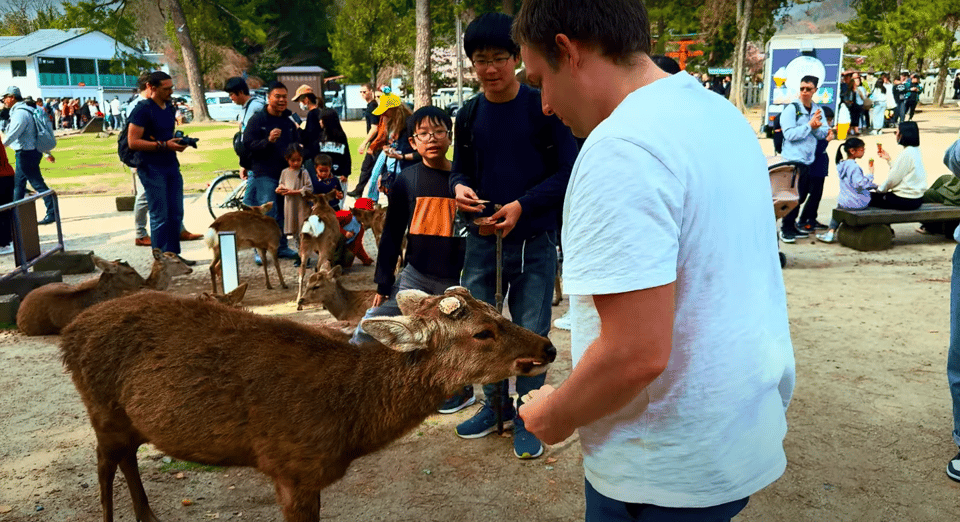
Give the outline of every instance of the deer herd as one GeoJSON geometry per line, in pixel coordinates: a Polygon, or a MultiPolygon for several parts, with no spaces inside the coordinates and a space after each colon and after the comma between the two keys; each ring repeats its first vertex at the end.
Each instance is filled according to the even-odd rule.
{"type": "MultiPolygon", "coordinates": [[[[344,330],[261,315],[237,307],[249,285],[245,282],[230,293],[218,294],[217,275],[223,276],[219,232],[234,231],[237,249],[256,248],[262,258],[266,288],[272,288],[267,263],[272,259],[281,288],[287,288],[277,258],[280,231],[275,220],[266,216],[270,203],[225,214],[213,222],[204,237],[214,256],[210,268],[212,291],[191,299],[166,293],[173,277],[192,273],[178,255],[154,250],[152,270],[146,280],[125,262],[93,258],[101,276],[76,285],[50,284],[34,290],[23,299],[16,324],[27,335],[59,334],[62,359],[86,408],[95,434],[100,499],[104,522],[113,521],[114,478],[118,467],[125,477],[133,502],[134,520],[158,522],[148,502],[137,464],[137,448],[147,442],[173,458],[213,465],[254,467],[272,479],[285,521],[319,522],[321,490],[341,478],[353,460],[382,448],[423,422],[446,398],[469,383],[500,381],[513,375],[541,375],[557,355],[551,341],[511,323],[489,305],[472,297],[465,288],[455,287],[436,297],[414,290],[401,291],[396,299],[403,316],[364,319],[363,328],[375,341],[363,346],[353,346],[344,330]],[[358,406],[378,404],[375,416],[358,406]],[[190,430],[182,429],[184,419],[190,419],[190,430]]],[[[340,281],[344,268],[333,262],[341,231],[327,195],[313,195],[314,209],[300,230],[297,307],[319,302],[339,321],[355,327],[373,300],[374,290],[349,290],[340,281]],[[314,273],[307,277],[307,261],[317,255],[314,273]]],[[[379,240],[386,209],[354,210],[355,217],[379,240]]]]}

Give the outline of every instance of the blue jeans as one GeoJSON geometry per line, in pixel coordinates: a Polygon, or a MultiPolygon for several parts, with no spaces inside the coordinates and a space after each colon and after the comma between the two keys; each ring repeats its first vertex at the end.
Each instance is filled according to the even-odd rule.
{"type": "Polygon", "coordinates": [[[955,249],[953,257],[950,298],[950,341],[947,359],[947,375],[953,408],[953,416],[954,428],[952,433],[954,442],[960,447],[960,244],[955,249]]]}
{"type": "Polygon", "coordinates": [[[267,176],[256,176],[251,172],[248,176],[247,186],[243,202],[246,206],[259,206],[271,201],[275,204],[270,211],[265,214],[276,220],[281,232],[280,237],[279,250],[283,250],[288,248],[288,242],[286,234],[283,233],[284,227],[284,197],[277,197],[276,190],[279,184],[279,180],[271,178],[267,176]]]}
{"type": "Polygon", "coordinates": [[[395,172],[397,168],[397,160],[393,158],[389,158],[384,154],[382,153],[377,156],[376,162],[373,168],[370,180],[370,186],[368,190],[368,197],[376,202],[379,198],[379,192],[377,186],[378,179],[386,172],[395,172]]]}
{"type": "MultiPolygon", "coordinates": [[[[390,317],[403,315],[397,303],[396,297],[398,292],[402,290],[414,289],[422,291],[432,295],[442,295],[447,288],[459,285],[459,281],[438,279],[421,273],[408,264],[407,264],[399,275],[388,300],[378,307],[368,309],[363,318],[367,319],[373,317],[390,317]]],[[[350,341],[353,345],[360,345],[374,340],[358,325],[350,341]]]]}
{"type": "MultiPolygon", "coordinates": [[[[29,182],[33,189],[39,193],[49,190],[42,176],[40,169],[40,163],[43,157],[42,153],[36,150],[19,150],[14,153],[16,161],[13,196],[15,201],[21,199],[25,196],[27,182],[29,182]]],[[[54,219],[54,209],[53,196],[48,196],[43,198],[46,209],[46,214],[44,219],[54,219]]]]}
{"type": "Polygon", "coordinates": [[[749,497],[716,506],[703,508],[667,508],[649,504],[628,503],[608,498],[596,491],[589,482],[585,480],[586,513],[585,522],[727,522],[743,510],[748,503],[749,497]]]}
{"type": "Polygon", "coordinates": [[[137,172],[146,194],[149,211],[151,235],[151,244],[164,252],[180,253],[180,232],[184,214],[183,197],[183,180],[178,165],[161,166],[142,164],[138,167],[137,172]]]}
{"type": "MultiPolygon", "coordinates": [[[[550,329],[554,283],[557,266],[557,250],[556,231],[546,231],[521,242],[504,240],[503,244],[502,281],[506,304],[513,322],[542,336],[546,337],[550,329]]],[[[472,232],[467,235],[465,259],[461,282],[475,298],[496,306],[496,236],[481,236],[472,232]]],[[[542,386],[547,378],[545,373],[534,377],[520,376],[516,377],[516,391],[520,397],[542,386]]],[[[482,386],[488,402],[497,394],[497,383],[490,383],[482,386]]]]}

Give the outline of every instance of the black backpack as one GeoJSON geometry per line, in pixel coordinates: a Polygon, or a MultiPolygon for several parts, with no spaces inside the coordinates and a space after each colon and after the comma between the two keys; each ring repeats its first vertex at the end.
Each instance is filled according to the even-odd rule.
{"type": "Polygon", "coordinates": [[[130,124],[128,120],[118,137],[118,155],[122,163],[132,168],[138,168],[141,160],[138,152],[130,149],[128,143],[128,132],[130,124]]]}
{"type": "MultiPolygon", "coordinates": [[[[772,134],[775,152],[778,154],[782,153],[783,136],[782,132],[781,121],[780,119],[784,111],[781,111],[774,119],[772,126],[772,134]]],[[[790,105],[795,107],[796,111],[796,117],[800,117],[802,114],[799,103],[793,101],[790,105]]]]}

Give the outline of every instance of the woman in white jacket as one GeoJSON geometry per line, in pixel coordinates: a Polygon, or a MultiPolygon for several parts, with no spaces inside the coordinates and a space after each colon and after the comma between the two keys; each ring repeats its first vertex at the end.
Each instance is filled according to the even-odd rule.
{"type": "Polygon", "coordinates": [[[893,162],[887,151],[882,150],[877,154],[890,165],[890,170],[887,178],[871,196],[870,206],[874,207],[899,210],[914,210],[920,207],[924,193],[928,187],[925,170],[919,146],[919,131],[916,122],[909,121],[900,123],[896,132],[897,143],[904,147],[904,151],[893,162]]]}
{"type": "Polygon", "coordinates": [[[881,134],[881,129],[884,127],[885,113],[887,106],[887,90],[881,77],[876,82],[869,96],[872,102],[872,106],[870,110],[870,118],[872,129],[872,134],[877,135],[881,134]]]}

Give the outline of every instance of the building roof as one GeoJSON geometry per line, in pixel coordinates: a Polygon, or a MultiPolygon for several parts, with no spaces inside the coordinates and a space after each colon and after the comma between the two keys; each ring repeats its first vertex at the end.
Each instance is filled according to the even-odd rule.
{"type": "Polygon", "coordinates": [[[76,28],[68,30],[48,29],[42,29],[21,37],[5,37],[0,40],[0,57],[25,57],[32,56],[52,47],[56,46],[82,35],[87,31],[83,29],[76,28]]]}
{"type": "MultiPolygon", "coordinates": [[[[285,66],[277,69],[273,72],[280,74],[288,73],[289,74],[322,74],[327,72],[327,70],[318,66],[285,66]]],[[[0,48],[0,52],[2,52],[2,48],[0,48]]]]}

